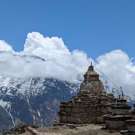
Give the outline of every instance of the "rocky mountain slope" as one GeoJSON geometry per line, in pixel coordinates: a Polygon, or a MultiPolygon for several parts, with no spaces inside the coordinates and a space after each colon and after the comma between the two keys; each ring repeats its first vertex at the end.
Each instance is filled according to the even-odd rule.
{"type": "Polygon", "coordinates": [[[0,120],[1,120],[0,125],[0,129],[7,129],[15,126],[21,123],[33,124],[41,126],[47,126],[51,125],[56,118],[59,107],[59,102],[65,100],[63,101],[68,100],[73,96],[76,94],[79,84],[68,83],[68,82],[50,78],[51,79],[39,78],[28,78],[26,79],[18,78],[0,77],[0,107],[0,120]],[[4,126],[1,122],[3,121],[5,122],[4,126]]]}

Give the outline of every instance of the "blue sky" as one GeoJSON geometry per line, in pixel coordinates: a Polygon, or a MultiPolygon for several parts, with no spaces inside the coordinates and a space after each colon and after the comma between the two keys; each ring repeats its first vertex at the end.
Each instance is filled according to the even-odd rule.
{"type": "Polygon", "coordinates": [[[134,52],[135,48],[135,0],[75,0],[0,0],[0,39],[6,41],[13,46],[14,49],[18,51],[22,50],[28,32],[36,31],[41,33],[46,36],[57,36],[62,37],[68,48],[73,49],[80,49],[86,52],[89,56],[96,57],[102,54],[115,49],[121,49],[126,52],[127,52],[130,57],[134,57],[135,56],[134,52]]]}

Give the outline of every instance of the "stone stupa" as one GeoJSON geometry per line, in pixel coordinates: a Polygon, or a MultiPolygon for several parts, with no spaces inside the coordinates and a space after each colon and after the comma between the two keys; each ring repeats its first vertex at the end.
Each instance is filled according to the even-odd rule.
{"type": "Polygon", "coordinates": [[[94,69],[93,65],[91,64],[88,69],[84,76],[84,80],[81,84],[79,93],[70,101],[66,102],[62,102],[60,105],[59,118],[59,123],[81,124],[98,123],[102,123],[103,121],[103,115],[110,113],[111,113],[110,105],[114,99],[113,95],[111,94],[107,94],[105,90],[104,89],[103,83],[101,81],[99,77],[99,75],[94,69]]]}

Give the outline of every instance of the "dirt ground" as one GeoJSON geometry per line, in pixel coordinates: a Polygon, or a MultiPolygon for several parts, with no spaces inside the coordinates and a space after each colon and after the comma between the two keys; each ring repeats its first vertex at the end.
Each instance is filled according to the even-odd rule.
{"type": "Polygon", "coordinates": [[[120,135],[120,133],[116,132],[112,132],[112,133],[106,130],[103,130],[102,127],[103,126],[95,125],[90,124],[90,125],[79,126],[75,127],[69,126],[71,127],[65,126],[57,126],[50,128],[41,128],[37,129],[29,128],[26,133],[22,134],[23,135],[120,135]]]}

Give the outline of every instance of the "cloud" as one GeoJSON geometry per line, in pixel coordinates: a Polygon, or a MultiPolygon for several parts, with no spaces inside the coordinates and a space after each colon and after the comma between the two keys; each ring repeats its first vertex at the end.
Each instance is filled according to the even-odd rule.
{"type": "Polygon", "coordinates": [[[3,51],[10,52],[8,51],[13,52],[13,50],[11,46],[5,41],[4,40],[0,40],[0,51],[3,51]]]}
{"type": "Polygon", "coordinates": [[[110,81],[113,85],[113,87],[118,88],[122,87],[126,95],[135,96],[135,84],[134,80],[135,76],[135,66],[134,64],[127,54],[121,50],[115,50],[98,57],[96,67],[99,72],[107,77],[108,81],[110,81]]]}
{"type": "MultiPolygon", "coordinates": [[[[82,79],[84,71],[86,71],[87,68],[90,60],[84,52],[78,50],[70,51],[64,43],[62,39],[58,37],[45,37],[39,33],[35,32],[34,32],[27,34],[27,38],[24,45],[24,50],[20,52],[16,52],[9,49],[9,51],[2,52],[0,55],[0,73],[1,75],[5,75],[19,77],[47,77],[56,78],[62,80],[71,81],[73,82],[82,79]]],[[[2,45],[6,48],[4,44],[2,45]]]]}
{"type": "MultiPolygon", "coordinates": [[[[33,33],[28,33],[24,46],[24,50],[20,52],[15,52],[9,44],[8,44],[4,41],[0,41],[0,55],[0,75],[4,76],[23,77],[28,77],[26,78],[33,77],[48,77],[74,82],[78,81],[83,79],[83,74],[85,73],[92,58],[88,58],[87,54],[82,51],[78,50],[76,50],[70,51],[67,47],[62,39],[63,38],[55,37],[45,37],[41,34],[37,32],[31,32],[33,33]]],[[[133,97],[135,94],[135,89],[134,91],[135,85],[134,79],[135,77],[135,69],[134,60],[130,58],[129,57],[126,53],[121,50],[115,50],[110,52],[109,52],[98,57],[95,61],[95,66],[96,70],[100,73],[102,77],[107,77],[104,79],[107,79],[113,86],[114,87],[118,87],[122,86],[125,93],[133,97]]]]}

